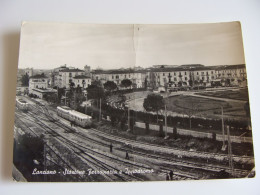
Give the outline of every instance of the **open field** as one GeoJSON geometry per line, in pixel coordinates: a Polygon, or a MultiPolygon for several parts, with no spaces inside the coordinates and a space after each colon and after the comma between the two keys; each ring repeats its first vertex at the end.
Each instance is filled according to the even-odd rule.
{"type": "Polygon", "coordinates": [[[166,101],[167,106],[168,110],[193,117],[196,116],[200,117],[219,118],[221,117],[221,107],[223,107],[224,115],[224,117],[229,118],[237,119],[246,117],[246,113],[244,109],[244,103],[242,102],[228,101],[224,101],[204,98],[185,95],[176,95],[178,96],[173,96],[168,98],[166,101]]]}
{"type": "Polygon", "coordinates": [[[196,94],[206,96],[208,96],[220,98],[224,98],[237,100],[241,100],[248,101],[248,89],[246,88],[242,88],[244,89],[235,89],[223,91],[216,91],[204,92],[194,93],[196,94]]]}

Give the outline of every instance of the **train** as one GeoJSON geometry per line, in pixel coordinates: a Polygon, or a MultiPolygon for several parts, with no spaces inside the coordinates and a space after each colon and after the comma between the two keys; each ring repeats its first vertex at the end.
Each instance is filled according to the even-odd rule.
{"type": "Polygon", "coordinates": [[[22,99],[16,98],[16,107],[20,110],[27,112],[28,110],[29,105],[26,101],[22,99]]]}
{"type": "Polygon", "coordinates": [[[87,127],[91,127],[92,123],[92,117],[88,115],[78,112],[66,106],[60,106],[58,107],[57,108],[57,115],[67,120],[68,120],[74,124],[78,125],[85,128],[87,127]]]}

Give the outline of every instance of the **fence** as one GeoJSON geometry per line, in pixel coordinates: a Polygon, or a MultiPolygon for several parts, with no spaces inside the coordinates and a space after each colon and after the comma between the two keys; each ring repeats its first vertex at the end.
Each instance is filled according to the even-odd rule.
{"type": "MultiPolygon", "coordinates": [[[[189,130],[183,129],[178,128],[177,130],[177,134],[186,136],[190,136],[198,138],[208,138],[212,139],[213,137],[213,133],[202,132],[189,130]]],[[[231,136],[230,136],[231,142],[238,143],[252,143],[252,138],[250,137],[231,136]]],[[[150,130],[159,131],[159,125],[157,125],[149,124],[149,128],[150,130]]],[[[136,122],[135,125],[137,127],[141,128],[145,128],[145,123],[140,122],[136,122]]],[[[223,136],[220,134],[216,134],[216,140],[219,141],[223,141],[223,136]]],[[[167,129],[167,133],[171,133],[173,132],[173,128],[172,127],[168,127],[167,129]]],[[[163,129],[165,133],[165,126],[163,126],[163,129]]],[[[225,140],[227,140],[227,135],[225,135],[225,140]]]]}

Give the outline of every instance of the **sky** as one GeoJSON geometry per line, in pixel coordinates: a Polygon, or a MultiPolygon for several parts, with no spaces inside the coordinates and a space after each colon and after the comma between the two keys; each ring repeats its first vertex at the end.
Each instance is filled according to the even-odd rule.
{"type": "Polygon", "coordinates": [[[105,69],[128,68],[130,67],[139,66],[146,68],[155,65],[178,65],[187,64],[222,65],[245,64],[242,37],[240,22],[193,24],[90,24],[50,23],[24,22],[21,29],[20,51],[19,58],[19,68],[50,69],[65,65],[83,69],[85,65],[90,65],[92,70],[98,68],[105,69]]]}

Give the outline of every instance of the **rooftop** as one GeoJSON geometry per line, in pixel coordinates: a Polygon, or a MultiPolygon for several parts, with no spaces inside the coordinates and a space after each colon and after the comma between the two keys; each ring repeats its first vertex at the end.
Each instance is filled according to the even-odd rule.
{"type": "Polygon", "coordinates": [[[60,70],[60,72],[84,72],[84,71],[77,68],[78,69],[68,69],[60,70]]]}
{"type": "Polygon", "coordinates": [[[34,79],[38,78],[48,78],[43,74],[38,74],[36,75],[29,77],[34,79]]]}
{"type": "Polygon", "coordinates": [[[72,78],[76,79],[90,79],[90,77],[85,75],[78,75],[72,78]]]}
{"type": "Polygon", "coordinates": [[[83,119],[91,119],[92,117],[88,115],[78,112],[74,110],[71,110],[70,113],[73,114],[73,115],[83,119]]]}
{"type": "Polygon", "coordinates": [[[60,108],[58,109],[69,110],[67,111],[73,110],[69,107],[65,106],[59,106],[61,107],[57,107],[57,109],[60,108]]]}
{"type": "Polygon", "coordinates": [[[117,70],[96,70],[92,71],[92,73],[97,74],[123,74],[138,73],[146,73],[146,70],[145,69],[141,70],[127,69],[121,69],[117,70]]]}
{"type": "Polygon", "coordinates": [[[239,64],[235,65],[226,65],[218,66],[218,69],[235,69],[233,68],[237,69],[241,68],[245,68],[245,64],[239,64]]]}

